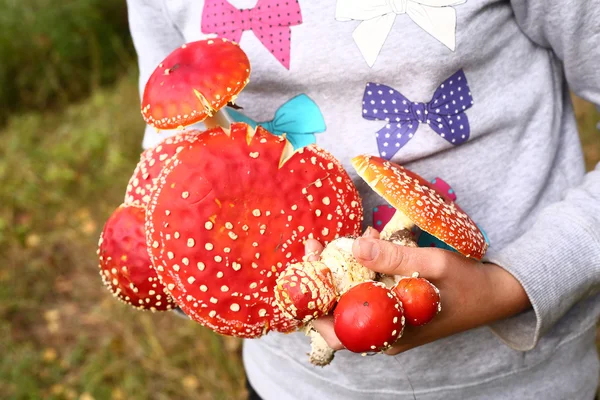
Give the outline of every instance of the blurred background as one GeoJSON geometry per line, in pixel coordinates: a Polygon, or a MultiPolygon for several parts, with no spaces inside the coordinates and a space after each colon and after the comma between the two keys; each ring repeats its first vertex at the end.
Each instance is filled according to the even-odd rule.
{"type": "MultiPolygon", "coordinates": [[[[143,127],[137,90],[136,58],[129,35],[125,2],[121,0],[0,0],[0,399],[232,399],[244,398],[245,392],[239,340],[218,336],[171,313],[138,312],[116,301],[101,284],[95,254],[99,235],[106,218],[122,200],[127,182],[139,158],[143,127]]],[[[600,116],[592,105],[574,97],[588,169],[600,160],[600,134],[596,129],[600,116]]]]}

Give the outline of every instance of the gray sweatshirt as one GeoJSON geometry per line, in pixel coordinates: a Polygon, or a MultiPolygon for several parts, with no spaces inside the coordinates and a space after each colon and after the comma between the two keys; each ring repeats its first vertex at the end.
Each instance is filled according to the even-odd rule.
{"type": "MultiPolygon", "coordinates": [[[[523,285],[533,305],[531,310],[503,321],[446,338],[393,357],[382,355],[364,357],[345,351],[338,352],[332,364],[322,369],[308,363],[309,340],[302,334],[269,334],[263,338],[244,341],[244,363],[250,382],[264,399],[592,399],[597,386],[600,368],[594,342],[600,310],[600,167],[586,175],[568,88],[594,104],[600,104],[600,0],[339,0],[335,1],[253,0],[128,0],[131,31],[139,57],[141,90],[156,65],[172,50],[186,42],[219,35],[239,42],[253,64],[250,83],[236,102],[245,108],[239,117],[266,124],[272,131],[288,131],[299,146],[313,141],[333,154],[347,167],[364,199],[365,225],[377,224],[376,206],[384,204],[353,172],[349,162],[352,156],[369,152],[400,163],[429,179],[440,177],[451,185],[458,196],[458,203],[486,231],[491,244],[486,259],[510,271],[523,285]]],[[[171,133],[146,130],[143,147],[153,146],[171,133]]]]}

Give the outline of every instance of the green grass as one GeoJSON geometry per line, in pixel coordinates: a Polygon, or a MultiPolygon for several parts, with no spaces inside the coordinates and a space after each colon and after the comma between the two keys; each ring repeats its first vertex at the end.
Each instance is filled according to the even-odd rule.
{"type": "Polygon", "coordinates": [[[2,33],[0,37],[0,112],[0,123],[5,122],[8,115],[16,110],[35,109],[62,106],[89,93],[93,89],[104,84],[114,82],[135,59],[128,28],[126,4],[124,0],[0,0],[0,25],[2,33]]]}
{"type": "Polygon", "coordinates": [[[115,301],[101,284],[94,255],[100,230],[108,215],[122,200],[126,184],[139,157],[143,124],[139,111],[135,76],[131,73],[113,89],[99,91],[82,104],[70,106],[61,114],[28,114],[12,118],[6,128],[0,132],[0,240],[0,349],[0,399],[75,399],[86,393],[97,399],[172,399],[180,398],[223,399],[241,398],[243,394],[243,371],[239,360],[239,341],[221,337],[196,324],[169,313],[138,312],[115,301]]]}
{"type": "MultiPolygon", "coordinates": [[[[239,341],[219,336],[196,324],[182,319],[171,313],[152,313],[135,311],[117,301],[102,287],[94,257],[98,236],[105,220],[122,199],[126,184],[139,156],[143,123],[140,117],[135,72],[118,81],[117,87],[95,91],[87,101],[67,107],[63,112],[30,113],[12,117],[0,134],[0,290],[0,399],[128,399],[242,399],[244,393],[239,341]]],[[[589,167],[600,160],[600,136],[593,128],[600,117],[588,104],[577,101],[579,119],[589,167]]]]}

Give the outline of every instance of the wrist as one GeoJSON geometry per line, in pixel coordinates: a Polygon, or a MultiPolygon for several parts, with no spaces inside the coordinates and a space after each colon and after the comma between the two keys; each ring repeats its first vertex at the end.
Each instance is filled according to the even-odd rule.
{"type": "Polygon", "coordinates": [[[489,301],[494,311],[492,314],[494,317],[492,322],[511,317],[529,309],[531,305],[530,299],[523,287],[514,275],[496,264],[487,263],[482,265],[488,284],[489,301]]]}

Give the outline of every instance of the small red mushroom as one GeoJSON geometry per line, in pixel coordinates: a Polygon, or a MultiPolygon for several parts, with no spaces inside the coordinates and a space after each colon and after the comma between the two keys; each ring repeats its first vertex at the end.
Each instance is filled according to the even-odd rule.
{"type": "Polygon", "coordinates": [[[167,138],[159,144],[146,150],[141,154],[140,159],[128,183],[124,200],[124,204],[138,204],[146,206],[149,202],[150,196],[156,185],[158,177],[164,166],[170,159],[174,155],[195,140],[197,136],[202,131],[194,130],[188,130],[167,138]]]}
{"type": "Polygon", "coordinates": [[[331,272],[326,265],[318,261],[312,261],[305,263],[295,263],[288,266],[279,276],[276,281],[275,294],[276,303],[283,314],[289,318],[305,322],[328,314],[333,308],[337,301],[338,295],[331,272]]]}
{"type": "Polygon", "coordinates": [[[198,135],[198,139],[174,156],[161,172],[146,213],[147,244],[157,272],[183,311],[194,320],[221,334],[251,338],[260,336],[271,330],[286,332],[295,328],[299,322],[283,316],[275,303],[274,292],[277,277],[288,264],[300,261],[304,254],[304,240],[312,237],[325,244],[341,236],[359,234],[362,215],[358,193],[346,171],[332,155],[311,144],[293,153],[291,144],[283,137],[273,135],[259,126],[255,131],[245,123],[233,123],[229,132],[217,127],[198,135]]]}
{"type": "Polygon", "coordinates": [[[344,347],[353,352],[358,353],[377,352],[384,351],[393,345],[403,333],[405,321],[402,304],[395,294],[382,283],[373,281],[366,281],[353,287],[341,296],[334,311],[334,332],[344,347]]]}
{"type": "Polygon", "coordinates": [[[234,102],[237,96],[249,81],[250,65],[248,58],[239,45],[224,38],[201,40],[185,44],[172,52],[162,61],[152,74],[146,84],[142,98],[142,116],[149,125],[159,129],[170,129],[181,128],[204,120],[207,127],[220,126],[229,127],[229,121],[219,110],[229,103],[234,102]]]}
{"type": "Polygon", "coordinates": [[[421,326],[430,322],[441,310],[441,304],[440,293],[436,286],[426,279],[419,277],[419,273],[415,273],[410,277],[403,277],[394,285],[392,289],[403,305],[405,315],[407,324],[413,326],[421,326]]]}
{"type": "Polygon", "coordinates": [[[176,307],[175,302],[159,279],[151,263],[147,250],[144,229],[145,208],[141,206],[122,204],[114,211],[106,222],[100,237],[98,252],[100,274],[105,285],[118,299],[138,309],[146,309],[154,311],[160,311],[169,310],[176,307]]]}

